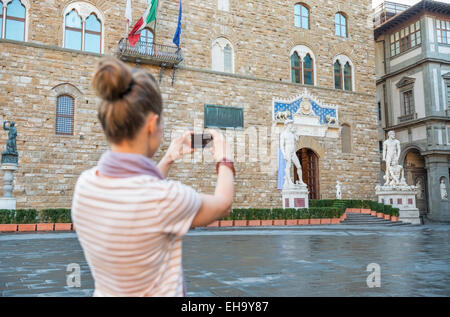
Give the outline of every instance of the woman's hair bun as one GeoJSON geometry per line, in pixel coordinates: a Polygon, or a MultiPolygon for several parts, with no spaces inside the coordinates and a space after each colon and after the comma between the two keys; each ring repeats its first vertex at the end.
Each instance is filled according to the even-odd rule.
{"type": "Polygon", "coordinates": [[[114,58],[104,58],[99,63],[96,71],[94,75],[92,85],[98,95],[104,100],[112,102],[122,98],[125,93],[130,90],[133,79],[131,71],[128,66],[114,58]]]}

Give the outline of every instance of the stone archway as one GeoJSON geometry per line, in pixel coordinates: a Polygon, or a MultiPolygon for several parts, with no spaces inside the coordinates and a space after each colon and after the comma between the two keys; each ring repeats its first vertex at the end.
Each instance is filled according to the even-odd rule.
{"type": "Polygon", "coordinates": [[[419,209],[421,214],[427,213],[428,209],[428,203],[427,198],[428,194],[427,181],[427,172],[425,168],[425,159],[416,148],[411,148],[405,152],[403,165],[404,169],[405,177],[407,184],[412,185],[418,185],[419,188],[416,201],[417,208],[419,209]]]}
{"type": "MultiPolygon", "coordinates": [[[[302,148],[296,153],[302,166],[302,178],[304,183],[307,184],[309,192],[309,199],[320,199],[319,172],[319,157],[314,151],[309,148],[302,148]]],[[[297,169],[294,165],[294,182],[298,181],[297,169]]]]}

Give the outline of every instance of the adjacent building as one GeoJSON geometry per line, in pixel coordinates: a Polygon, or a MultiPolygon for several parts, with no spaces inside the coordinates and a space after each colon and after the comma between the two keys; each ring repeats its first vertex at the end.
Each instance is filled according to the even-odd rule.
{"type": "Polygon", "coordinates": [[[404,167],[406,180],[409,185],[418,185],[417,204],[422,216],[435,221],[450,221],[450,200],[444,194],[443,186],[448,192],[449,184],[450,156],[450,4],[435,1],[424,0],[410,7],[399,6],[392,3],[385,3],[385,10],[379,10],[379,16],[375,17],[376,25],[374,30],[376,59],[377,97],[380,153],[382,149],[382,142],[386,137],[388,131],[394,130],[402,146],[400,162],[404,167]]]}
{"type": "MultiPolygon", "coordinates": [[[[159,1],[156,25],[145,28],[136,47],[131,47],[126,39],[125,0],[56,1],[0,0],[0,121],[14,120],[18,131],[19,169],[15,175],[15,192],[18,208],[41,208],[70,207],[75,182],[82,171],[94,166],[108,146],[96,116],[98,101],[91,86],[91,77],[97,63],[104,55],[115,55],[131,66],[148,70],[159,80],[164,101],[165,133],[163,146],[155,159],[167,148],[172,132],[179,129],[192,129],[199,131],[206,127],[228,128],[236,148],[236,167],[237,171],[235,207],[281,207],[281,192],[278,188],[279,157],[277,129],[282,127],[281,112],[289,117],[298,116],[306,123],[299,127],[298,155],[302,164],[303,180],[308,184],[311,198],[334,198],[336,181],[342,182],[342,198],[375,199],[374,188],[379,181],[378,126],[375,93],[375,59],[370,0],[335,1],[323,0],[288,1],[238,0],[184,0],[180,50],[172,42],[178,20],[179,0],[159,1]]],[[[175,165],[169,177],[184,182],[203,192],[213,192],[216,177],[214,163],[185,160],[175,165]]],[[[145,0],[132,0],[134,22],[142,15],[149,2],[145,0]]],[[[6,133],[0,133],[1,144],[6,143],[6,133]]]]}

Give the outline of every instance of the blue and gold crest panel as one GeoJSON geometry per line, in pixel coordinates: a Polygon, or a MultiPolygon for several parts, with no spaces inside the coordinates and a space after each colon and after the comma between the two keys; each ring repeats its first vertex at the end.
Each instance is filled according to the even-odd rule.
{"type": "Polygon", "coordinates": [[[293,114],[297,113],[302,106],[303,101],[311,105],[312,110],[309,115],[314,115],[320,118],[320,124],[327,124],[327,115],[330,118],[337,118],[337,108],[334,106],[327,107],[319,104],[319,103],[308,97],[301,97],[291,102],[281,101],[274,101],[273,120],[277,120],[277,114],[281,112],[289,112],[288,119],[293,120],[293,114]]]}

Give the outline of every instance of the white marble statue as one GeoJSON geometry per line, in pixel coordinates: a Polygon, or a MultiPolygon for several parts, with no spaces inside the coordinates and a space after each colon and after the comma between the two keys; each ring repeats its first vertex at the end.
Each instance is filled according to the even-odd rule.
{"type": "Polygon", "coordinates": [[[337,181],[336,186],[336,199],[342,199],[342,183],[339,181],[337,181]]]}
{"type": "Polygon", "coordinates": [[[283,157],[286,163],[285,172],[285,180],[284,187],[292,187],[294,184],[291,178],[290,173],[293,163],[297,169],[298,182],[296,184],[305,185],[302,179],[302,168],[299,160],[296,153],[296,140],[298,137],[295,133],[295,128],[292,121],[285,121],[285,127],[280,136],[280,146],[283,157]]]}
{"type": "MultiPolygon", "coordinates": [[[[389,131],[388,135],[388,139],[384,141],[383,146],[383,159],[386,163],[386,172],[384,177],[385,185],[400,185],[400,178],[393,182],[392,175],[397,175],[397,173],[394,173],[390,170],[394,167],[393,163],[395,162],[395,168],[397,172],[399,170],[398,166],[398,162],[400,155],[401,149],[399,140],[395,139],[395,131],[389,131]]],[[[403,173],[403,167],[402,170],[403,173]]]]}
{"type": "Polygon", "coordinates": [[[417,191],[417,198],[419,199],[423,199],[423,192],[422,179],[420,178],[418,178],[416,183],[417,191]]]}
{"type": "Polygon", "coordinates": [[[385,184],[387,185],[402,186],[408,186],[405,179],[404,174],[404,170],[402,166],[398,164],[398,160],[394,159],[391,164],[391,165],[389,169],[389,182],[385,184]]]}
{"type": "Polygon", "coordinates": [[[445,181],[444,177],[443,179],[442,177],[440,184],[440,189],[441,199],[444,200],[448,200],[448,195],[446,186],[445,181]]]}

